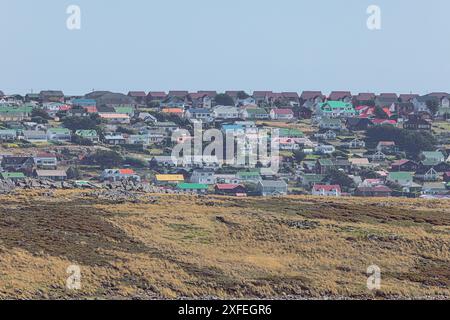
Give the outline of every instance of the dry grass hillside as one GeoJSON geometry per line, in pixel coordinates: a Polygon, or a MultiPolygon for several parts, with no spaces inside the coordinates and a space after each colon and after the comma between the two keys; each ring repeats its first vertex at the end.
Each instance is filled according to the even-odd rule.
{"type": "Polygon", "coordinates": [[[155,299],[168,298],[345,298],[450,298],[450,202],[440,201],[389,199],[326,199],[307,197],[237,199],[233,198],[168,195],[140,195],[140,200],[112,201],[95,193],[75,191],[59,191],[52,195],[31,191],[0,197],[0,298],[72,299],[77,298],[124,299],[131,298],[155,299]],[[374,292],[367,289],[367,266],[378,265],[382,272],[382,288],[374,292]],[[67,267],[71,265],[81,266],[81,290],[66,290],[67,267]]]}

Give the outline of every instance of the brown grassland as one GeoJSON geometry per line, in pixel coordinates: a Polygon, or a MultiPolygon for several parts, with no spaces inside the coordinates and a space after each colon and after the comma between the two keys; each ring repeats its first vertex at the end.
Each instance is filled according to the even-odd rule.
{"type": "Polygon", "coordinates": [[[58,191],[50,198],[39,191],[24,191],[16,194],[0,196],[0,299],[140,299],[209,298],[341,298],[364,299],[409,298],[448,299],[450,295],[450,201],[425,200],[293,197],[279,198],[251,198],[205,197],[174,195],[150,195],[158,200],[152,202],[149,195],[141,194],[141,201],[115,203],[95,197],[88,192],[74,191],[58,191]],[[382,288],[376,292],[367,290],[367,267],[378,264],[382,272],[382,288]],[[71,265],[79,265],[82,272],[81,290],[66,290],[67,269],[71,265]]]}

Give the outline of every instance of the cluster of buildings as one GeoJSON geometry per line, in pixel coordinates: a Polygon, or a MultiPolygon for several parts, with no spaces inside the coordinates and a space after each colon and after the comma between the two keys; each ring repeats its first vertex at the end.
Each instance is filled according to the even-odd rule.
{"type": "Polygon", "coordinates": [[[133,91],[126,94],[103,91],[95,91],[82,96],[68,96],[60,91],[43,91],[37,94],[7,95],[0,91],[0,179],[17,180],[33,177],[62,181],[71,178],[66,171],[83,163],[83,155],[69,158],[61,152],[61,146],[75,147],[79,145],[113,150],[125,156],[132,155],[147,163],[145,168],[128,165],[117,168],[98,169],[97,174],[81,172],[81,178],[104,181],[116,181],[129,180],[148,183],[185,192],[243,196],[248,195],[270,195],[307,194],[338,197],[343,196],[380,197],[398,196],[419,197],[450,197],[450,95],[446,93],[432,93],[428,94],[364,93],[355,94],[345,91],[336,91],[326,95],[319,91],[289,92],[256,91],[251,94],[241,91],[199,91],[194,93],[186,91],[152,92],[133,91]],[[241,149],[234,151],[250,154],[257,151],[252,144],[259,132],[276,130],[277,134],[270,137],[269,146],[276,142],[279,149],[276,160],[280,165],[276,173],[264,170],[272,161],[260,161],[250,168],[247,163],[230,165],[213,156],[208,158],[188,156],[175,159],[171,153],[175,145],[192,139],[191,135],[173,135],[178,132],[192,132],[195,125],[200,124],[204,130],[215,129],[225,134],[230,133],[243,135],[248,139],[241,149]],[[423,150],[412,157],[395,138],[368,142],[367,131],[378,126],[392,127],[408,131],[432,135],[436,142],[433,150],[423,150]],[[66,119],[78,119],[69,129],[66,119]],[[88,125],[80,119],[92,120],[93,125],[88,125]]]}

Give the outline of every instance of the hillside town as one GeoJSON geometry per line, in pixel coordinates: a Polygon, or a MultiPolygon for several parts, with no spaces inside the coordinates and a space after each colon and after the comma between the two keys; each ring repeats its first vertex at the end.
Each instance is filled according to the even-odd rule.
{"type": "MultiPolygon", "coordinates": [[[[156,192],[223,195],[240,197],[253,196],[313,195],[327,197],[373,197],[450,198],[450,94],[437,92],[427,94],[367,93],[354,94],[348,91],[335,91],[326,95],[320,91],[286,92],[256,91],[251,94],[238,90],[221,93],[214,91],[199,91],[194,93],[186,91],[155,92],[132,91],[127,94],[104,91],[94,91],[82,96],[68,96],[58,89],[23,95],[15,95],[0,91],[0,192],[9,192],[17,188],[122,188],[156,192]],[[254,165],[225,163],[215,156],[201,157],[186,155],[175,159],[172,154],[175,146],[194,138],[194,126],[200,126],[203,130],[214,129],[226,135],[243,135],[249,140],[263,130],[276,130],[277,134],[269,137],[268,145],[277,144],[279,169],[274,173],[264,169],[273,162],[260,160],[254,165]]],[[[233,153],[248,152],[252,145],[244,144],[241,149],[237,148],[233,153]]]]}

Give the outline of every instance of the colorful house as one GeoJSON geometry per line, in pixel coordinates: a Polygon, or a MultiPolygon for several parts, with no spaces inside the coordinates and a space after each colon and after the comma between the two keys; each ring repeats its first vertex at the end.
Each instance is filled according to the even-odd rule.
{"type": "Polygon", "coordinates": [[[317,111],[320,115],[331,118],[349,117],[353,117],[357,115],[357,113],[352,104],[352,103],[340,101],[328,101],[324,103],[319,103],[317,106],[317,111]]]}
{"type": "Polygon", "coordinates": [[[318,185],[314,185],[312,191],[312,195],[317,196],[323,196],[330,197],[328,196],[336,197],[340,197],[342,193],[341,188],[339,185],[324,185],[316,184],[318,185]]]}
{"type": "Polygon", "coordinates": [[[284,108],[280,109],[273,109],[270,111],[270,115],[271,119],[276,120],[285,121],[289,121],[294,119],[294,113],[292,109],[289,109],[284,108]]]}
{"type": "Polygon", "coordinates": [[[47,130],[47,132],[48,140],[53,141],[70,141],[71,139],[71,132],[69,129],[65,128],[51,128],[47,130]]]}
{"type": "Polygon", "coordinates": [[[155,176],[155,183],[159,185],[169,185],[173,184],[177,185],[184,182],[185,180],[183,175],[175,174],[160,174],[155,176]]]}
{"type": "Polygon", "coordinates": [[[104,180],[112,181],[112,182],[125,180],[129,180],[140,181],[140,176],[136,174],[134,170],[132,169],[106,169],[102,172],[101,177],[101,179],[104,180]]]}
{"type": "Polygon", "coordinates": [[[177,185],[177,189],[184,192],[201,193],[206,193],[208,190],[208,185],[204,184],[192,183],[181,183],[177,185]]]}
{"type": "Polygon", "coordinates": [[[27,177],[21,172],[4,172],[0,173],[0,178],[1,176],[2,180],[8,180],[13,181],[25,179],[27,177]]]}
{"type": "Polygon", "coordinates": [[[94,130],[78,130],[74,133],[78,136],[82,138],[90,141],[94,143],[98,143],[100,141],[98,133],[94,130]]]}

